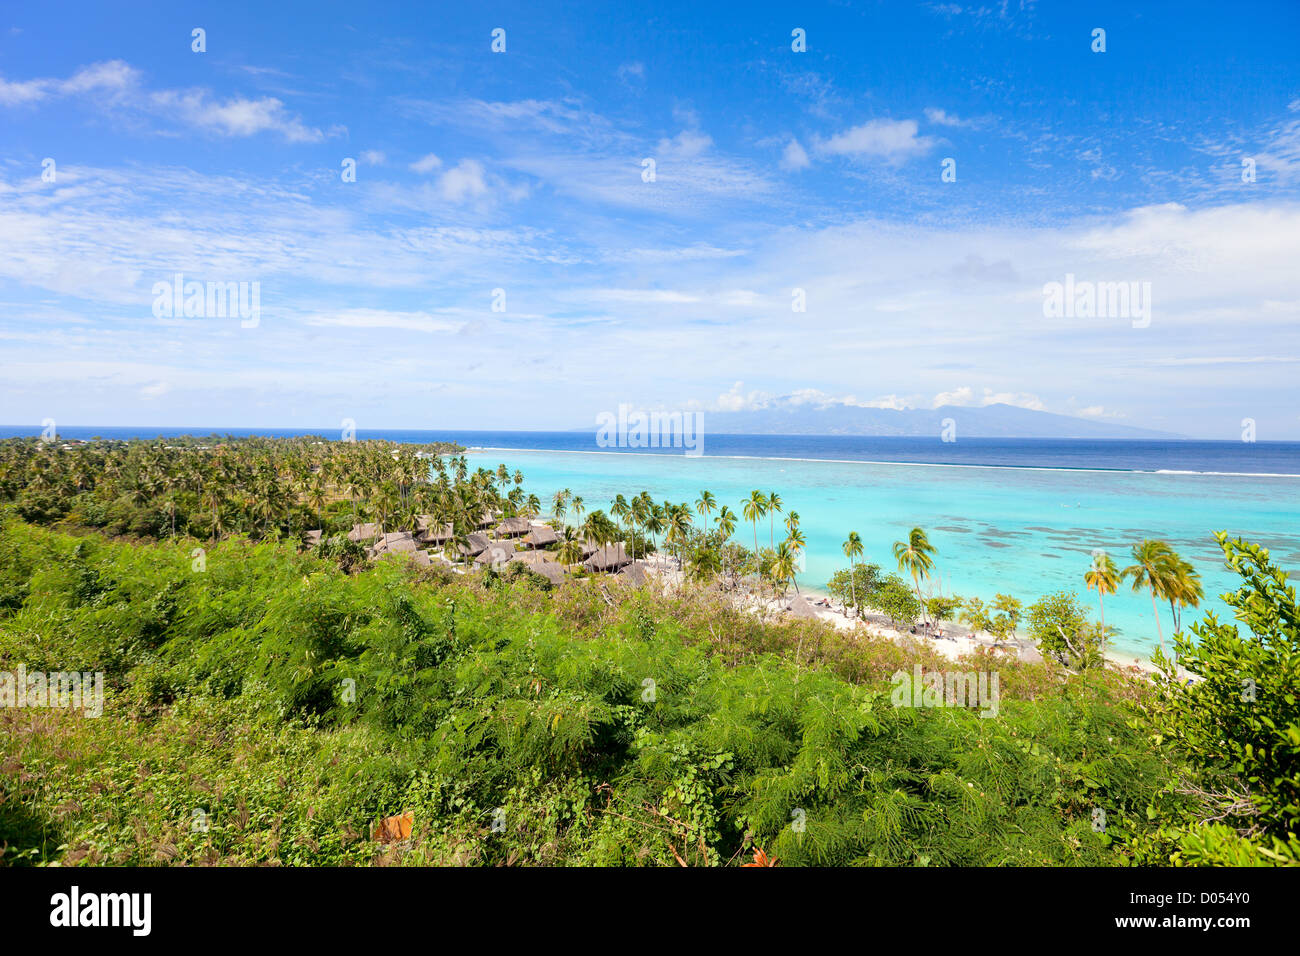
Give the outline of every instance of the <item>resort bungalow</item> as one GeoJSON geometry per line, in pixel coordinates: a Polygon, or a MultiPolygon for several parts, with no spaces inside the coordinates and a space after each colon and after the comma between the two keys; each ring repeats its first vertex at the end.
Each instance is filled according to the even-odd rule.
{"type": "Polygon", "coordinates": [[[645,585],[648,579],[646,562],[637,561],[622,568],[616,576],[619,581],[633,587],[640,587],[645,585]]]}
{"type": "Polygon", "coordinates": [[[531,524],[528,519],[521,517],[512,517],[504,520],[496,527],[495,532],[499,537],[509,537],[528,534],[531,530],[531,524]]]}
{"type": "Polygon", "coordinates": [[[559,542],[559,537],[555,530],[547,526],[533,527],[522,540],[532,548],[544,547],[559,542]]]}
{"type": "Polygon", "coordinates": [[[565,574],[564,569],[556,562],[543,562],[530,566],[529,570],[546,578],[553,585],[558,585],[563,581],[565,574]]]}
{"type": "Polygon", "coordinates": [[[514,553],[510,559],[533,566],[548,563],[556,563],[554,555],[548,552],[533,550],[528,551],[514,553]]]}
{"type": "Polygon", "coordinates": [[[450,523],[439,526],[435,525],[432,515],[418,515],[417,520],[417,528],[416,539],[418,543],[425,546],[434,545],[442,545],[453,536],[453,529],[450,523]]]}
{"type": "Polygon", "coordinates": [[[322,540],[322,530],[309,530],[304,533],[304,541],[308,548],[313,548],[319,546],[322,540]]]}
{"type": "Polygon", "coordinates": [[[493,541],[488,547],[474,557],[475,564],[484,566],[491,565],[495,566],[507,563],[515,554],[512,542],[493,541]]]}
{"type": "Polygon", "coordinates": [[[378,525],[374,523],[364,523],[362,524],[354,524],[352,528],[348,533],[348,539],[355,542],[370,541],[374,539],[378,536],[378,525]]]}
{"type": "Polygon", "coordinates": [[[584,561],[584,566],[587,570],[595,572],[613,572],[631,563],[632,559],[628,556],[622,543],[618,543],[599,548],[584,561]]]}
{"type": "Polygon", "coordinates": [[[418,550],[413,534],[407,530],[400,532],[391,532],[384,535],[382,539],[377,540],[369,550],[372,556],[389,553],[412,553],[418,550]]]}
{"type": "Polygon", "coordinates": [[[468,556],[476,556],[489,547],[492,542],[485,533],[478,532],[472,532],[466,538],[466,542],[460,549],[462,553],[468,556]]]}

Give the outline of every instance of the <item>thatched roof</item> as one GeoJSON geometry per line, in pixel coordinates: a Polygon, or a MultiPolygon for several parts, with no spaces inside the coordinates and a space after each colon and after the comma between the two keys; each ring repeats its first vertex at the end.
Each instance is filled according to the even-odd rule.
{"type": "Polygon", "coordinates": [[[556,563],[555,557],[552,553],[543,551],[531,550],[532,551],[517,552],[513,554],[511,560],[518,561],[526,564],[533,565],[548,563],[556,563]]]}
{"type": "Polygon", "coordinates": [[[543,562],[529,567],[532,572],[546,577],[552,585],[559,585],[563,580],[566,572],[557,562],[543,562]]]}
{"type": "Polygon", "coordinates": [[[627,554],[622,543],[601,547],[584,561],[584,567],[591,571],[614,571],[632,562],[627,554]]]}
{"type": "Polygon", "coordinates": [[[560,539],[555,530],[547,526],[533,527],[524,538],[525,542],[534,547],[539,547],[555,543],[560,539]]]}
{"type": "Polygon", "coordinates": [[[417,530],[416,539],[424,544],[439,544],[443,543],[453,536],[453,529],[451,524],[436,525],[432,515],[417,515],[417,530]]]}
{"type": "Polygon", "coordinates": [[[376,541],[374,548],[378,551],[397,552],[412,552],[417,550],[416,542],[412,533],[408,531],[387,532],[381,540],[376,541]]]}
{"type": "Polygon", "coordinates": [[[623,567],[615,576],[621,581],[635,587],[643,586],[648,581],[647,566],[645,562],[638,561],[623,567]]]}
{"type": "Polygon", "coordinates": [[[431,557],[427,552],[418,550],[410,556],[417,566],[423,567],[427,567],[431,566],[433,562],[431,557]]]}
{"type": "Polygon", "coordinates": [[[477,527],[481,529],[485,529],[490,527],[497,522],[496,516],[489,512],[485,511],[480,517],[479,521],[477,523],[477,527]]]}
{"type": "Polygon", "coordinates": [[[323,534],[321,529],[305,531],[304,538],[305,543],[310,547],[315,547],[321,544],[323,534]]]}
{"type": "Polygon", "coordinates": [[[373,556],[391,553],[412,553],[418,550],[413,534],[408,531],[386,533],[383,538],[376,541],[368,551],[373,556]]]}
{"type": "Polygon", "coordinates": [[[512,542],[506,541],[492,541],[489,546],[478,554],[474,559],[476,564],[485,565],[499,565],[508,562],[516,553],[512,542]]]}
{"type": "Polygon", "coordinates": [[[582,546],[584,557],[589,557],[602,547],[598,542],[591,539],[587,539],[582,542],[582,546]]]}
{"type": "Polygon", "coordinates": [[[523,535],[528,533],[532,528],[531,523],[528,519],[521,517],[512,517],[504,520],[496,527],[495,531],[498,536],[504,536],[523,535]]]}
{"type": "Polygon", "coordinates": [[[440,527],[427,527],[419,530],[415,537],[417,541],[425,545],[438,545],[443,544],[455,535],[451,524],[447,524],[440,527]]]}
{"type": "Polygon", "coordinates": [[[466,543],[461,548],[463,553],[471,556],[479,554],[491,544],[491,541],[486,534],[479,532],[473,532],[466,536],[466,543]]]}
{"type": "Polygon", "coordinates": [[[379,529],[377,524],[373,523],[364,523],[362,524],[354,524],[352,528],[348,533],[348,538],[354,542],[369,541],[377,537],[379,529]]]}

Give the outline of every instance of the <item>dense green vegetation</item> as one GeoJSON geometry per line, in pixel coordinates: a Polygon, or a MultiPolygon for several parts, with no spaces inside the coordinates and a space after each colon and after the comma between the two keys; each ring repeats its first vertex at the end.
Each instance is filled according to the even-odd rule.
{"type": "MultiPolygon", "coordinates": [[[[0,709],[0,836],[9,862],[679,864],[737,864],[757,844],[786,864],[951,865],[1022,863],[1113,864],[1181,857],[1199,863],[1255,844],[1200,825],[1197,797],[1184,793],[1205,728],[1205,711],[1170,683],[1164,693],[1112,671],[1087,674],[1000,659],[963,662],[964,670],[998,668],[1004,697],[997,720],[966,708],[902,709],[890,705],[888,675],[918,659],[930,670],[946,665],[888,642],[849,638],[818,622],[766,623],[695,594],[677,601],[579,579],[553,594],[490,573],[465,576],[386,561],[355,575],[282,543],[227,539],[209,550],[205,571],[194,571],[185,542],[138,545],[48,531],[8,518],[0,531],[0,662],[7,668],[104,671],[110,688],[102,718],[54,709],[0,709]],[[412,812],[412,838],[386,847],[368,838],[380,817],[412,812]],[[1151,747],[1155,726],[1183,727],[1179,747],[1151,747]]],[[[1275,625],[1292,658],[1253,662],[1268,712],[1236,717],[1256,729],[1247,749],[1223,756],[1225,773],[1265,745],[1234,793],[1280,819],[1279,840],[1295,829],[1294,749],[1275,767],[1276,733],[1296,734],[1295,708],[1268,686],[1275,666],[1295,667],[1294,597],[1275,625]]]]}

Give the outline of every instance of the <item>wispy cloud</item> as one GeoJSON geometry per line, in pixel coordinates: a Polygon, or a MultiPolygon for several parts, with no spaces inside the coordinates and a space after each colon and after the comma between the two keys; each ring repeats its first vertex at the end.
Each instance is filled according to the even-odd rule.
{"type": "Polygon", "coordinates": [[[241,96],[222,98],[203,88],[147,90],[141,72],[120,59],[83,66],[66,79],[0,80],[0,106],[32,106],[56,97],[91,98],[103,109],[127,115],[146,115],[171,127],[184,126],[227,137],[245,137],[264,132],[278,133],[289,143],[320,143],[327,134],[305,122],[274,97],[249,98],[241,96]]]}

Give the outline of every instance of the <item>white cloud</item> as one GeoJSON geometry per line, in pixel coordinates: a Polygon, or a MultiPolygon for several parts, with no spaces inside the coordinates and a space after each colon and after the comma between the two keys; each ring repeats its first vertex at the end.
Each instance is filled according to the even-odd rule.
{"type": "Polygon", "coordinates": [[[796,139],[792,139],[784,150],[780,164],[781,168],[788,170],[798,170],[806,168],[811,164],[806,152],[796,139]]]}
{"type": "Polygon", "coordinates": [[[150,101],[156,111],[180,122],[229,137],[244,137],[267,131],[279,133],[286,141],[316,143],[326,139],[322,130],[306,126],[300,118],[288,112],[281,101],[273,97],[252,100],[240,97],[224,101],[213,99],[205,90],[164,91],[151,94],[150,101]]]}
{"type": "Polygon", "coordinates": [[[953,114],[949,114],[945,110],[931,107],[923,110],[927,120],[930,124],[952,127],[972,127],[977,125],[974,121],[961,119],[953,114]]]}
{"type": "Polygon", "coordinates": [[[357,328],[367,329],[386,328],[430,333],[439,332],[456,332],[462,329],[466,323],[425,312],[405,312],[376,309],[349,309],[336,312],[310,314],[304,317],[305,324],[322,327],[357,328]]]}
{"type": "Polygon", "coordinates": [[[386,155],[383,151],[375,150],[368,150],[361,152],[359,159],[364,165],[378,166],[383,165],[386,161],[386,155]]]}
{"type": "Polygon", "coordinates": [[[444,198],[453,202],[459,202],[467,198],[475,198],[486,194],[488,189],[482,164],[474,160],[462,160],[458,165],[446,171],[439,180],[439,189],[444,198]]]}
{"type": "Polygon", "coordinates": [[[714,404],[717,410],[729,412],[751,410],[764,407],[771,396],[765,392],[756,391],[744,392],[744,386],[742,381],[736,381],[728,391],[718,396],[714,404]]]}
{"type": "Polygon", "coordinates": [[[643,63],[638,61],[624,63],[619,66],[616,74],[619,79],[625,82],[630,80],[639,81],[643,81],[645,77],[645,68],[643,63]]]}
{"type": "Polygon", "coordinates": [[[7,106],[18,106],[38,102],[46,97],[49,91],[49,85],[47,81],[35,80],[20,82],[9,82],[0,77],[0,104],[7,106]]]}
{"type": "Polygon", "coordinates": [[[144,113],[226,136],[241,137],[269,131],[278,133],[290,142],[321,142],[327,134],[304,123],[301,118],[289,112],[281,101],[273,97],[251,99],[237,96],[223,101],[204,89],[144,91],[142,87],[142,74],[121,59],[91,64],[79,69],[65,80],[39,79],[22,82],[0,81],[0,105],[12,106],[36,103],[50,96],[92,97],[101,108],[137,114],[144,113]]]}
{"type": "Polygon", "coordinates": [[[137,85],[141,74],[122,60],[113,60],[94,64],[80,69],[70,78],[60,85],[60,92],[70,95],[99,90],[121,91],[137,85]]]}
{"type": "Polygon", "coordinates": [[[1022,392],[994,392],[991,388],[984,387],[979,396],[971,386],[963,386],[953,390],[936,394],[932,401],[932,408],[944,406],[982,407],[994,404],[1004,404],[1034,410],[1045,410],[1044,404],[1038,396],[1022,392]]]}
{"type": "Polygon", "coordinates": [[[660,140],[656,148],[657,155],[661,158],[668,159],[689,159],[700,155],[712,145],[712,139],[707,135],[694,130],[683,130],[674,138],[660,140]]]}
{"type": "Polygon", "coordinates": [[[410,164],[410,169],[417,173],[426,174],[442,166],[442,161],[436,154],[430,153],[410,164]]]}
{"type": "Polygon", "coordinates": [[[871,157],[880,158],[896,163],[915,155],[927,152],[934,144],[934,139],[918,135],[918,123],[914,120],[895,120],[878,119],[853,127],[816,144],[817,151],[824,154],[852,157],[871,157]]]}

